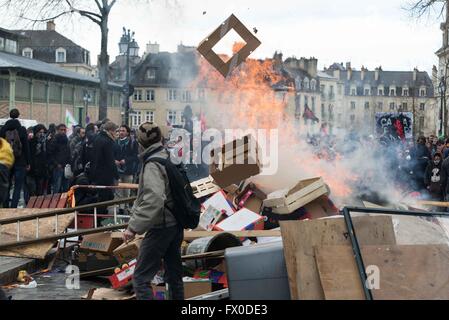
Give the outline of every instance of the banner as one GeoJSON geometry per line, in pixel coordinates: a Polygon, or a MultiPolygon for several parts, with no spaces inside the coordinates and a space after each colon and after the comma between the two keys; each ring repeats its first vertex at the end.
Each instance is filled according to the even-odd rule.
{"type": "Polygon", "coordinates": [[[403,112],[397,113],[391,112],[389,113],[385,112],[383,113],[376,113],[376,130],[377,136],[381,139],[389,141],[404,141],[409,139],[413,139],[413,112],[403,112]]]}
{"type": "Polygon", "coordinates": [[[70,111],[66,109],[65,124],[67,127],[67,136],[70,136],[73,132],[73,127],[77,125],[78,125],[78,123],[70,111]]]}

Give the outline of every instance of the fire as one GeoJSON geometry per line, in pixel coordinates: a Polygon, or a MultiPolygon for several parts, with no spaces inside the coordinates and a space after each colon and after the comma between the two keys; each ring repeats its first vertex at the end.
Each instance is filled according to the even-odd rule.
{"type": "Polygon", "coordinates": [[[237,42],[235,43],[234,43],[232,51],[234,55],[235,54],[241,50],[246,44],[247,43],[241,42],[237,42]]]}
{"type": "MultiPolygon", "coordinates": [[[[353,174],[349,168],[345,167],[342,157],[337,154],[335,160],[331,162],[318,158],[303,139],[299,138],[298,122],[291,116],[294,112],[289,105],[294,105],[295,93],[289,79],[284,78],[276,69],[276,61],[272,59],[258,60],[249,58],[225,78],[208,63],[202,56],[199,60],[199,72],[197,77],[191,84],[192,88],[202,87],[208,89],[207,105],[203,107],[203,112],[206,116],[208,126],[222,130],[227,129],[279,129],[279,156],[280,160],[279,171],[285,171],[273,177],[258,176],[257,180],[261,185],[286,188],[295,183],[300,179],[304,179],[321,176],[329,186],[334,197],[341,198],[349,197],[352,191],[350,185],[359,178],[353,174]],[[281,83],[285,89],[277,92],[273,89],[273,85],[281,83]]],[[[244,43],[235,43],[232,50],[236,52],[241,49],[244,43]]]]}

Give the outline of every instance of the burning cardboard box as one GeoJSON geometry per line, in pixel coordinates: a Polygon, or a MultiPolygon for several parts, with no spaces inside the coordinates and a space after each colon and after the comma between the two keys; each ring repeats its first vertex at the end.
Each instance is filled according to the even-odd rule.
{"type": "Polygon", "coordinates": [[[225,145],[219,149],[213,150],[211,154],[213,162],[210,167],[210,173],[214,180],[220,187],[225,188],[233,184],[238,184],[242,181],[256,175],[260,174],[261,170],[260,157],[261,153],[257,142],[251,134],[240,139],[235,140],[225,145]]]}
{"type": "Polygon", "coordinates": [[[329,191],[322,178],[314,178],[301,181],[289,191],[288,189],[277,191],[268,195],[266,200],[263,203],[264,207],[272,208],[272,212],[280,214],[289,214],[315,200],[325,194],[329,194],[329,191]]]}
{"type": "Polygon", "coordinates": [[[253,183],[250,183],[245,186],[241,192],[234,197],[233,201],[235,207],[239,209],[246,208],[256,213],[260,213],[263,205],[263,201],[267,198],[267,195],[262,191],[253,183]]]}
{"type": "Polygon", "coordinates": [[[226,77],[248,57],[261,43],[239,20],[233,13],[227,20],[226,20],[206,38],[201,42],[197,49],[212,66],[225,77],[226,77]],[[221,59],[213,50],[213,47],[232,29],[238,33],[246,43],[233,57],[226,62],[221,59]]]}

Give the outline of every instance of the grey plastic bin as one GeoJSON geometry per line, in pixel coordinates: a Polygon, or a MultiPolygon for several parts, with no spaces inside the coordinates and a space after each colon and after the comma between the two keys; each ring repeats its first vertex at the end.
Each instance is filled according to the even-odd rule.
{"type": "Polygon", "coordinates": [[[284,257],[282,240],[276,242],[240,247],[226,249],[225,254],[225,260],[227,272],[230,300],[291,300],[287,271],[284,257]]]}

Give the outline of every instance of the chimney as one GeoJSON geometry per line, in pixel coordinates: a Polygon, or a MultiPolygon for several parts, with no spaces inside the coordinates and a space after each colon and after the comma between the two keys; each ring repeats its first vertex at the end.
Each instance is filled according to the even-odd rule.
{"type": "Polygon", "coordinates": [[[160,45],[155,42],[154,44],[150,41],[146,46],[146,54],[158,54],[159,52],[160,45]]]}
{"type": "Polygon", "coordinates": [[[347,70],[351,69],[351,62],[346,62],[346,68],[347,70]]]}
{"type": "Polygon", "coordinates": [[[380,72],[382,71],[382,67],[380,65],[379,67],[375,69],[375,81],[379,81],[380,77],[380,72]]]}
{"type": "Polygon", "coordinates": [[[312,57],[307,62],[307,71],[312,78],[316,77],[317,75],[317,67],[318,61],[316,58],[312,57]]]}
{"type": "Polygon", "coordinates": [[[417,76],[418,72],[419,72],[417,68],[415,67],[413,71],[413,81],[417,82],[415,81],[417,81],[417,76]]]}
{"type": "Polygon", "coordinates": [[[50,20],[52,21],[48,21],[47,24],[47,31],[55,31],[56,27],[56,25],[54,21],[55,20],[50,20]]]}
{"type": "Polygon", "coordinates": [[[352,69],[349,64],[349,67],[347,69],[347,79],[348,81],[351,80],[352,76],[352,69]]]}
{"type": "Polygon", "coordinates": [[[367,70],[366,70],[364,66],[362,66],[361,69],[361,79],[363,82],[365,78],[365,74],[367,70]]]}
{"type": "Polygon", "coordinates": [[[340,70],[338,69],[334,69],[333,72],[333,76],[338,79],[340,79],[340,70]]]}

